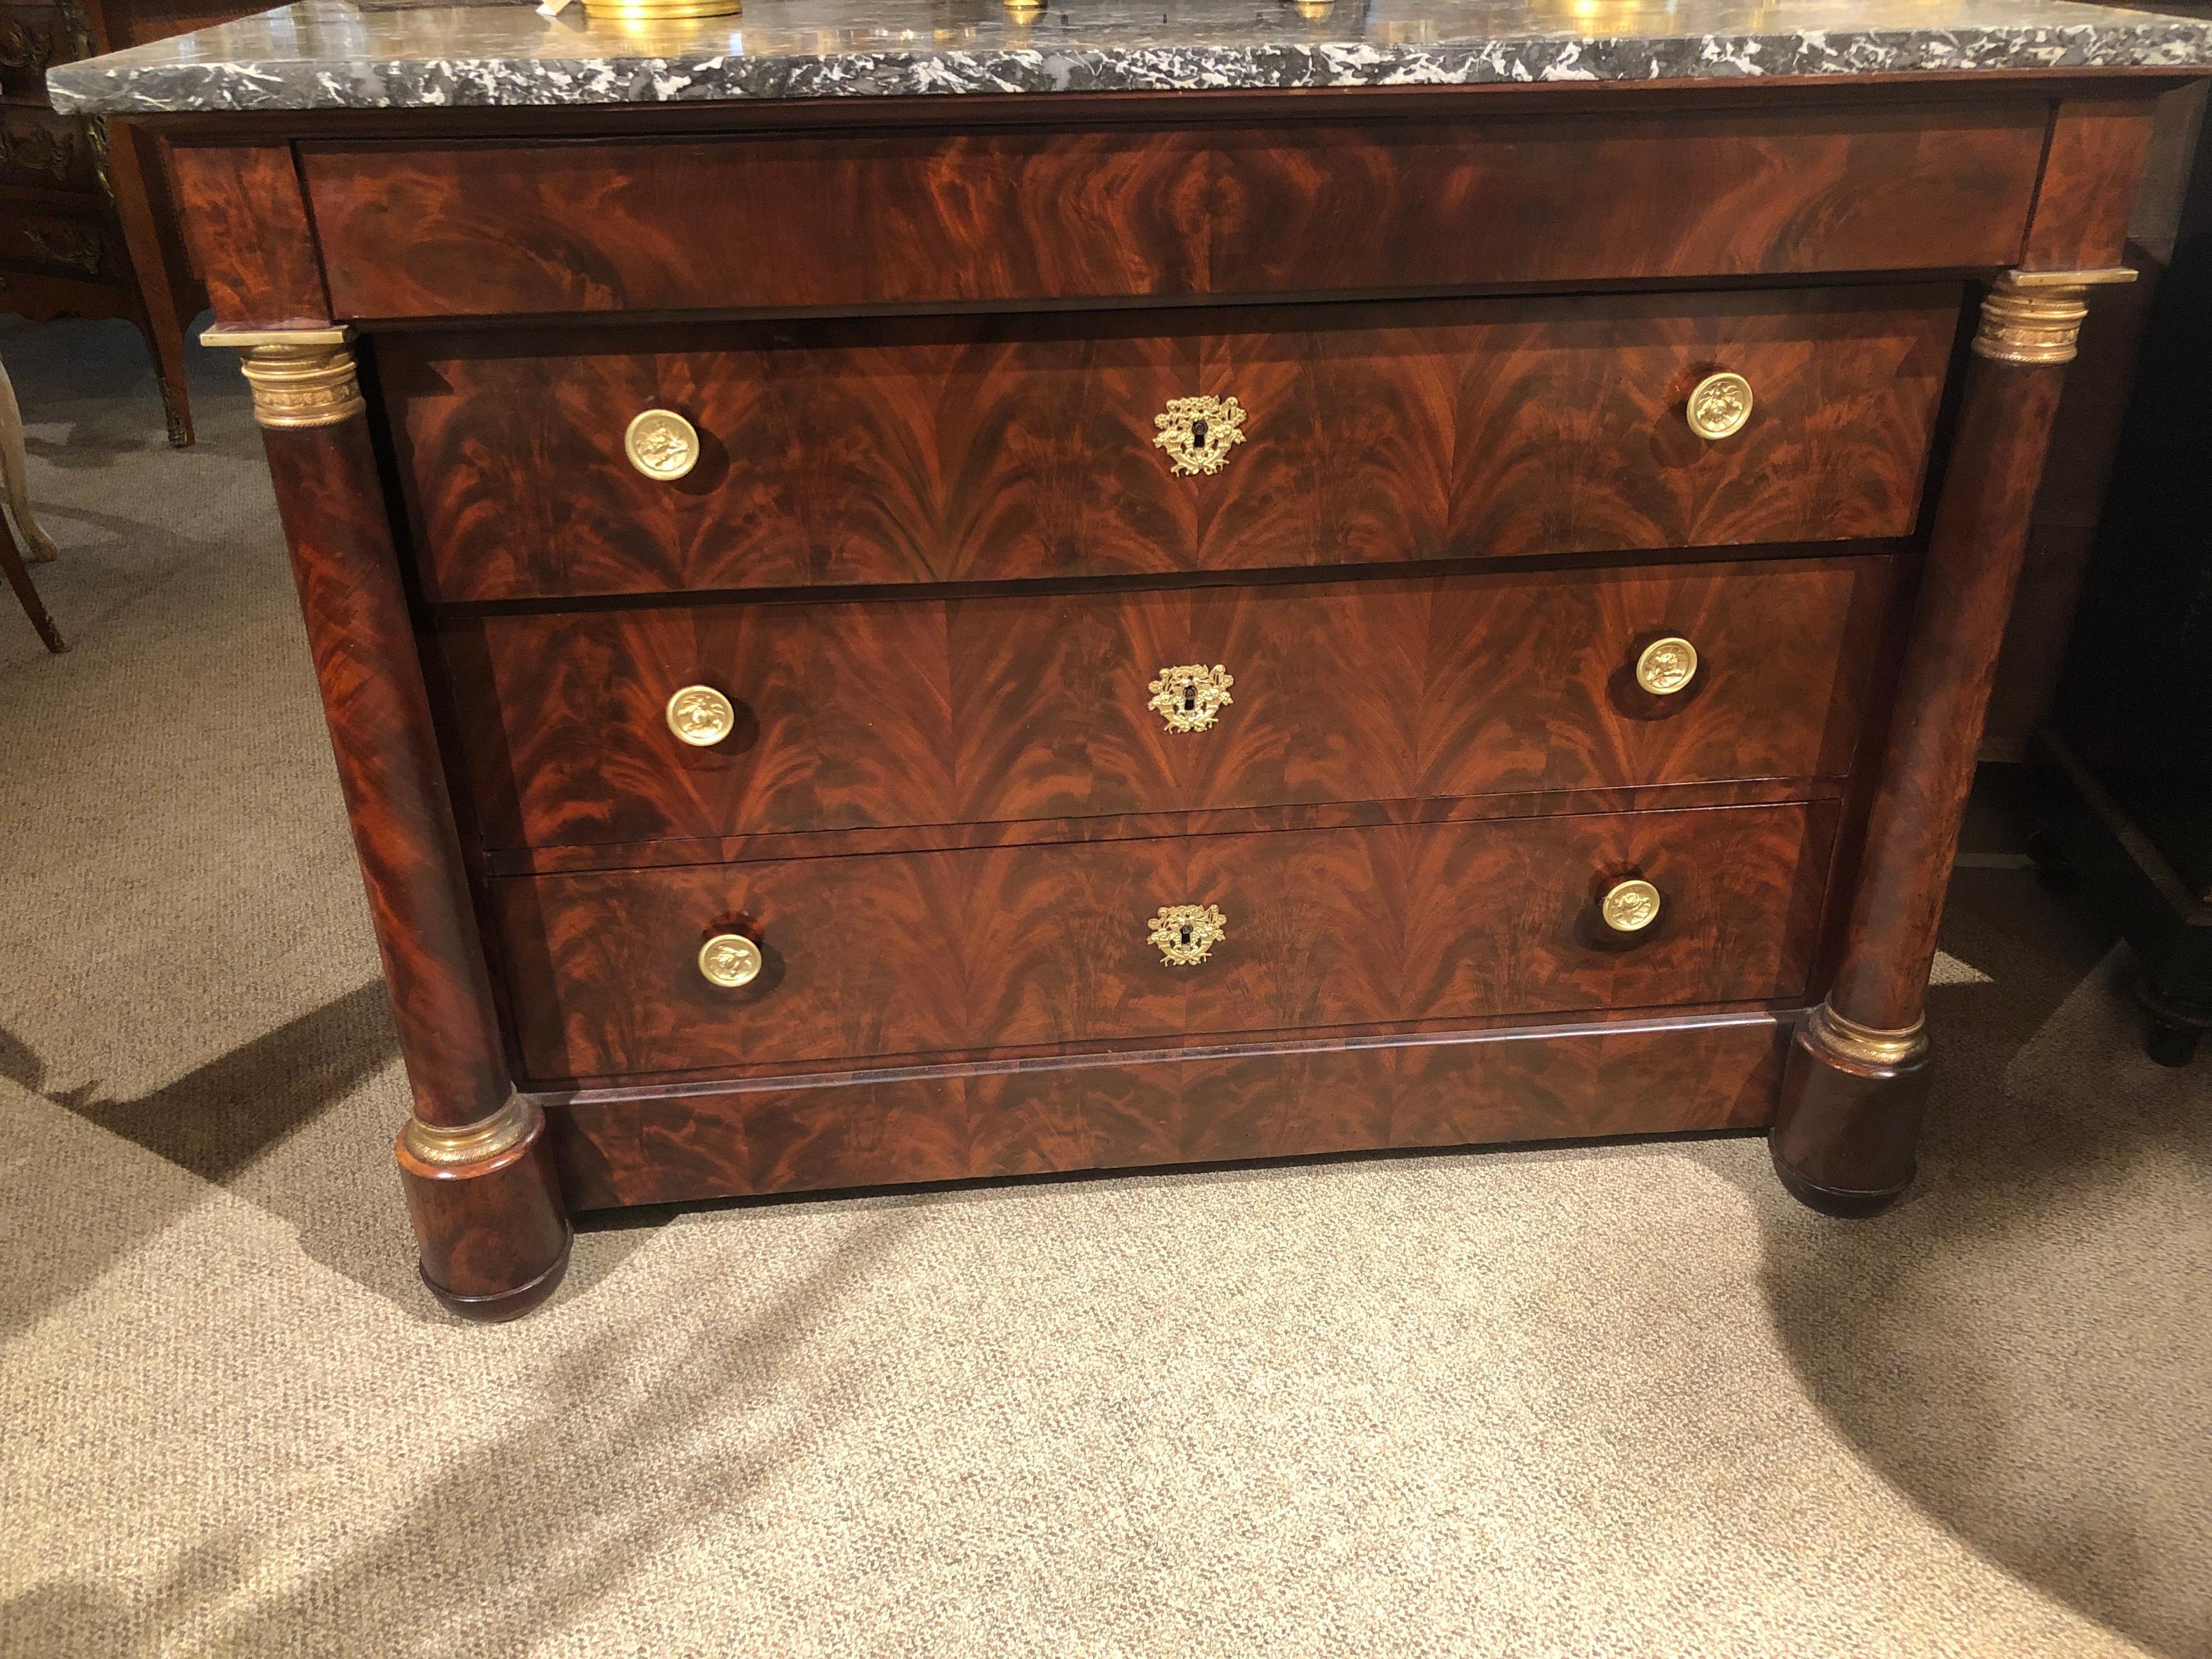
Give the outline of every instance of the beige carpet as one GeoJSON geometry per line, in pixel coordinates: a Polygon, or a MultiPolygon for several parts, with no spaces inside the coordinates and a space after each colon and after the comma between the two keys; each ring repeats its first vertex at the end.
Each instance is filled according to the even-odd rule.
{"type": "Polygon", "coordinates": [[[33,486],[64,557],[39,578],[76,652],[52,661],[0,610],[0,1652],[13,1656],[1041,1655],[2195,1656],[2212,1650],[2212,1057],[2191,1073],[2149,1066],[2123,996],[2126,962],[2088,900],[2043,894],[1994,812],[1960,879],[1935,1007],[1942,1099],[1917,1197],[1875,1224],[1822,1221],[1782,1195],[1753,1138],[1352,1161],[659,1212],[581,1234],[566,1288],[533,1319],[490,1330],[447,1322],[418,1289],[387,1149],[404,1094],[257,445],[229,363],[199,354],[200,448],[171,453],[133,337],[116,324],[0,327],[32,431],[33,486]]]}

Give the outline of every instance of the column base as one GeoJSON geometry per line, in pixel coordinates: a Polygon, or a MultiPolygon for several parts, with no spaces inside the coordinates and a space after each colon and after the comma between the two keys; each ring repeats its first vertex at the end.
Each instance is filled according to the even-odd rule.
{"type": "Polygon", "coordinates": [[[565,1237],[553,1263],[536,1278],[511,1290],[473,1296],[456,1293],[432,1279],[428,1267],[418,1255],[418,1272],[424,1285],[443,1306],[460,1317],[477,1322],[492,1323],[514,1319],[532,1311],[550,1297],[564,1278],[570,1254],[570,1241],[565,1237]]]}
{"type": "Polygon", "coordinates": [[[1908,1190],[1911,1176],[1909,1171],[1905,1184],[1885,1191],[1863,1192],[1827,1188],[1811,1181],[1784,1159],[1778,1146],[1770,1136],[1770,1156],[1776,1175],[1786,1190],[1801,1203],[1820,1214],[1844,1219],[1866,1219],[1890,1207],[1908,1190]]]}
{"type": "Polygon", "coordinates": [[[489,1322],[516,1317],[541,1304],[559,1285],[568,1259],[572,1234],[543,1133],[543,1114],[517,1096],[490,1119],[458,1129],[439,1128],[411,1119],[397,1140],[395,1152],[420,1249],[418,1267],[426,1286],[450,1310],[467,1319],[489,1322]]]}
{"type": "Polygon", "coordinates": [[[1886,1210],[1909,1189],[1917,1169],[1916,1150],[1930,1079],[1929,1052],[1924,1030],[1888,1031],[1858,1026],[1823,1006],[1807,1018],[1793,1037],[1785,1068],[1780,1107],[1770,1139],[1770,1153],[1778,1176],[1792,1195],[1820,1213],[1860,1219],[1886,1210]]]}

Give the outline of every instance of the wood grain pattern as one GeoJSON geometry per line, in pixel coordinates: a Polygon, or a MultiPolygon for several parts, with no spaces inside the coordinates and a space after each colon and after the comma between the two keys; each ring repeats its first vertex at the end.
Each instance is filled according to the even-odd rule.
{"type": "Polygon", "coordinates": [[[290,145],[281,142],[224,143],[179,138],[168,151],[185,234],[194,263],[204,278],[218,325],[232,330],[325,325],[331,317],[314,234],[290,145]]]}
{"type": "Polygon", "coordinates": [[[608,1091],[543,1097],[564,1196],[575,1210],[748,1194],[1214,1160],[1680,1131],[1760,1128],[1771,1119],[1790,1024],[1766,1014],[1486,1030],[1357,1042],[1316,1040],[1246,1047],[1137,1052],[1115,1056],[781,1079],[663,1091],[608,1091]]]}
{"type": "MultiPolygon", "coordinates": [[[[1839,962],[1826,1002],[1845,1019],[1886,1032],[1905,1032],[1921,1026],[1930,965],[2005,624],[2027,547],[2032,509],[2063,386],[2063,367],[2009,364],[1974,357],[1966,374],[1953,457],[1936,519],[1896,692],[1891,733],[1879,768],[1839,962]]],[[[1895,1200],[1913,1181],[1916,1146],[1932,1073],[1926,1050],[1887,1065],[1841,1053],[1802,1032],[1789,1054],[1771,1147],[1778,1171],[1791,1191],[1815,1208],[1846,1215],[1869,1215],[1895,1200]]]]}
{"type": "Polygon", "coordinates": [[[1381,1023],[1788,998],[1802,992],[1816,931],[1836,810],[1819,804],[1401,828],[1214,836],[508,879],[489,884],[524,1066],[538,1082],[780,1062],[1024,1048],[1193,1034],[1315,1030],[1381,1023]],[[1198,968],[1169,969],[1146,936],[1155,910],[1180,903],[1219,905],[1230,937],[1198,968]],[[751,986],[725,992],[698,975],[699,945],[720,930],[755,939],[768,964],[751,986]],[[1629,875],[1644,876],[1667,896],[1661,918],[1640,934],[1614,934],[1596,915],[1602,891],[1629,875]]]}
{"type": "Polygon", "coordinates": [[[1534,817],[1790,803],[1845,799],[1850,783],[1843,779],[1771,778],[1709,784],[1668,785],[1216,809],[1206,811],[1056,817],[625,842],[510,848],[484,853],[477,863],[488,877],[548,874],[894,853],[929,852],[1160,837],[1489,821],[1534,817]]]}
{"type": "Polygon", "coordinates": [[[1419,303],[1216,312],[384,337],[377,349],[429,598],[453,602],[633,592],[1152,574],[1902,536],[1911,532],[1961,296],[1951,284],[1913,288],[1419,303]],[[1247,436],[1217,476],[1176,476],[1152,438],[1169,400],[1201,392],[1239,398],[1247,436]],[[655,405],[683,413],[702,434],[701,465],[673,485],[639,475],[620,453],[631,415],[655,405]],[[1747,427],[1718,443],[1691,432],[1682,406],[1696,381],[1719,367],[1749,377],[1759,401],[1747,427]]]}
{"type": "Polygon", "coordinates": [[[467,617],[446,627],[456,720],[484,843],[494,848],[1556,791],[1768,778],[1839,777],[1849,769],[1886,601],[1890,559],[1873,556],[1596,571],[1517,571],[1439,579],[814,604],[726,605],[467,617]],[[1228,665],[1235,698],[1208,732],[1174,734],[1148,706],[1150,682],[1171,664],[1228,665]],[[663,712],[676,689],[714,684],[738,706],[738,729],[708,749],[677,741],[663,712]],[[1699,674],[1683,692],[1658,697],[1635,684],[1632,665],[1644,646],[1669,633],[1690,637],[1701,653],[1699,674]]]}
{"type": "Polygon", "coordinates": [[[1901,1030],[1919,1022],[1944,899],[1976,763],[1982,723],[2026,547],[2030,514],[2063,380],[2063,368],[1998,364],[1977,357],[1969,368],[1952,467],[1937,512],[1895,698],[1895,717],[1869,817],[1847,941],[1829,1000],[1838,1012],[1864,1026],[1901,1030]]]}
{"type": "Polygon", "coordinates": [[[436,735],[365,420],[313,428],[264,429],[264,439],[337,767],[418,1118],[431,1125],[463,1126],[489,1117],[512,1094],[492,991],[448,797],[436,735]]]}
{"type": "Polygon", "coordinates": [[[2029,270],[2098,269],[2123,264],[2130,213],[2152,135],[2154,106],[2139,98],[2093,99],[2062,100],[2054,109],[2049,146],[2020,268],[2029,270]]]}
{"type": "Polygon", "coordinates": [[[532,1106],[526,1138],[492,1158],[458,1165],[423,1163],[409,1151],[403,1135],[394,1147],[413,1226],[420,1244],[419,1267],[426,1285],[450,1310],[469,1319],[494,1322],[516,1317],[539,1305],[558,1286],[566,1267],[572,1237],[543,1113],[532,1106]]]}
{"type": "Polygon", "coordinates": [[[1536,118],[1274,122],[1263,126],[935,131],[580,143],[304,143],[300,149],[337,312],[348,319],[763,307],[830,307],[1432,289],[1460,286],[1996,266],[2017,257],[2044,145],[2044,108],[2027,100],[1998,105],[1598,116],[1568,124],[1536,118]],[[1595,180],[1603,180],[1603,211],[1583,210],[1595,180]]]}

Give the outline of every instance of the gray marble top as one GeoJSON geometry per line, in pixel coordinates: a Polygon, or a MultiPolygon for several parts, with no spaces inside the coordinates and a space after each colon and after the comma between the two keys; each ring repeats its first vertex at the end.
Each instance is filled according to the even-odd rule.
{"type": "Polygon", "coordinates": [[[523,4],[367,11],[344,0],[304,0],[259,15],[49,71],[57,107],[93,112],[652,103],[719,99],[1696,79],[2142,66],[2212,67],[2212,21],[2070,0],[1337,0],[1316,15],[1276,0],[1058,0],[1029,22],[994,0],[749,0],[743,16],[635,27],[588,20],[574,7],[556,19],[523,4]]]}

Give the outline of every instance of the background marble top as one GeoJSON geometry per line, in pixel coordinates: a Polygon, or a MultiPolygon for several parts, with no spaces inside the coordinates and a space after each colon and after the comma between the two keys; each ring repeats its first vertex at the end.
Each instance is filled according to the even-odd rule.
{"type": "Polygon", "coordinates": [[[1571,80],[1624,82],[2099,67],[2212,67],[2212,21],[2071,0],[1337,0],[1316,15],[1275,0],[1059,0],[1026,22],[994,0],[750,0],[742,16],[639,27],[588,21],[576,7],[553,19],[524,4],[367,11],[343,0],[304,0],[263,15],[49,71],[56,107],[92,112],[647,103],[741,98],[1453,84],[1571,80]]]}

